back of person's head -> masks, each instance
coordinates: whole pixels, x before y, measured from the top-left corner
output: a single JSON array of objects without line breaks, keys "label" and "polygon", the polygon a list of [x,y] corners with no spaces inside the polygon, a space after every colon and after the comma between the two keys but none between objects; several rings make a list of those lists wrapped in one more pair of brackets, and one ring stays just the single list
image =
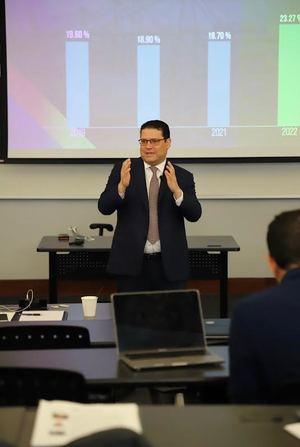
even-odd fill
[{"label": "back of person's head", "polygon": [[275,217],[268,227],[267,238],[267,243],[270,255],[281,269],[287,270],[299,266],[300,268],[300,209],[283,212]]},{"label": "back of person's head", "polygon": [[129,429],[123,428],[115,428],[93,433],[84,437],[77,439],[67,444],[66,447],[151,447],[151,445],[145,437],[144,435],[135,432]]},{"label": "back of person's head", "polygon": [[162,136],[163,134],[164,139],[166,139],[170,138],[170,130],[168,124],[160,120],[151,120],[142,124],[141,129],[140,127],[140,131],[141,133],[143,129],[150,128],[160,130],[162,131]]}]

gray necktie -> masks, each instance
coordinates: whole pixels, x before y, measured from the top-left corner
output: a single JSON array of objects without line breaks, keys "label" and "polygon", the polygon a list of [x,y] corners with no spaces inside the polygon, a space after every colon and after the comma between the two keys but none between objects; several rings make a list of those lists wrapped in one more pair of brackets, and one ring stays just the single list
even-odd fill
[{"label": "gray necktie", "polygon": [[159,188],[159,182],[157,176],[157,167],[150,167],[153,174],[150,182],[149,191],[149,223],[148,236],[147,238],[149,242],[153,244],[159,240],[158,220],[157,207],[158,196]]}]

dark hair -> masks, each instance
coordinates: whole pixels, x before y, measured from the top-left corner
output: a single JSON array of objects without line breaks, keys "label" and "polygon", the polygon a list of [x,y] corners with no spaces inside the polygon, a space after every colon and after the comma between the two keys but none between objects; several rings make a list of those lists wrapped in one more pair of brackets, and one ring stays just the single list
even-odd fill
[{"label": "dark hair", "polygon": [[269,225],[267,235],[267,241],[269,252],[272,257],[280,267],[286,270],[292,265],[295,264],[300,266],[300,209],[287,211],[277,215]]},{"label": "dark hair", "polygon": [[140,132],[141,133],[143,129],[147,128],[151,128],[159,130],[161,130],[163,135],[164,139],[166,139],[170,138],[170,130],[168,124],[160,120],[152,120],[148,121],[141,125]]}]

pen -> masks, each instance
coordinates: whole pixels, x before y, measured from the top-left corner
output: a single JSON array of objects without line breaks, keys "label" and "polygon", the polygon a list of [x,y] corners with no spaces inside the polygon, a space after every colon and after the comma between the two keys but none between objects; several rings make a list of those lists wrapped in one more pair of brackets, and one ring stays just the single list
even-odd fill
[{"label": "pen", "polygon": [[38,313],[22,313],[22,315],[29,316],[39,316],[42,314]]}]

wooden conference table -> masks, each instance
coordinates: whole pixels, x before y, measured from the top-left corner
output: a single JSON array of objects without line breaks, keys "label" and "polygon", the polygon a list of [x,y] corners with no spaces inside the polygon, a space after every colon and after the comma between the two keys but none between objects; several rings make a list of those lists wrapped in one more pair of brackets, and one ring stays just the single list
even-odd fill
[{"label": "wooden conference table", "polygon": [[[201,446],[210,447],[291,447],[299,446],[299,440],[288,433],[283,429],[284,425],[298,421],[297,411],[298,407],[290,406],[246,406],[194,405],[182,407],[160,405],[162,406],[139,406],[139,413],[144,435],[152,447],[164,447],[168,446],[177,447],[197,447]],[[0,427],[1,439],[18,447],[29,447],[36,410],[22,407],[1,407],[0,412]]]},{"label": "wooden conference table", "polygon": [[[109,276],[106,270],[112,241],[112,237],[102,237],[98,236],[91,238],[94,240],[86,240],[82,246],[70,245],[68,241],[59,241],[57,236],[44,236],[41,240],[37,248],[37,252],[45,252],[49,254],[49,303],[58,303],[58,279],[98,279]],[[194,279],[213,280],[219,280],[220,300],[220,317],[224,318],[228,316],[228,252],[241,250],[232,236],[189,236],[188,239],[190,274],[190,278]]]}]

